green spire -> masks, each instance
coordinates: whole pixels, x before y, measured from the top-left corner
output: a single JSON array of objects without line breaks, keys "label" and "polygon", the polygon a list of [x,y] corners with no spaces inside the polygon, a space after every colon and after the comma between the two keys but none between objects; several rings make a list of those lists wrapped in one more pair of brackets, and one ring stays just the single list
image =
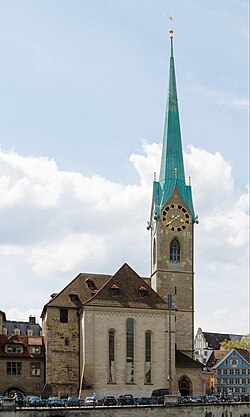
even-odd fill
[{"label": "green spire", "polygon": [[154,199],[156,210],[156,216],[160,218],[160,212],[163,207],[170,198],[173,192],[176,186],[185,204],[190,211],[194,219],[195,217],[192,200],[191,189],[191,185],[186,185],[185,180],[184,164],[183,159],[180,123],[179,116],[177,93],[175,71],[173,49],[173,30],[170,29],[171,52],[170,57],[169,84],[166,110],[162,152],[160,173],[159,182],[154,181]]},{"label": "green spire", "polygon": [[179,116],[178,105],[176,82],[173,49],[173,39],[171,35],[171,53],[170,60],[169,83],[168,97],[167,101],[163,142],[160,176],[159,180],[163,189],[165,181],[174,180],[183,181],[185,184],[185,179],[182,149],[181,136]]}]

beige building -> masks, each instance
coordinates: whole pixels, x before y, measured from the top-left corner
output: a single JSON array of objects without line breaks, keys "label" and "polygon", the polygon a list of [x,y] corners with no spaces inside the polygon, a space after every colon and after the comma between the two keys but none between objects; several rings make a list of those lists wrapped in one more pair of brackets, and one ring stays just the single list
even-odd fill
[{"label": "beige building", "polygon": [[113,276],[97,274],[80,274],[58,294],[53,294],[51,299],[44,307],[42,314],[46,354],[46,381],[44,393],[65,395],[78,394],[84,397],[95,392],[99,398],[107,394],[119,395],[123,393],[130,393],[136,396],[144,395],[149,396],[155,388],[169,388],[169,392],[175,394],[179,392],[185,395],[204,394],[204,375],[202,369],[202,364],[193,360],[194,320],[194,262],[193,245],[194,225],[198,222],[193,207],[190,181],[186,186],[182,149],[173,52],[173,32],[170,30],[171,46],[169,88],[161,164],[159,178],[154,180],[152,206],[148,228],[151,232],[151,276],[147,278],[141,277],[125,263]]}]

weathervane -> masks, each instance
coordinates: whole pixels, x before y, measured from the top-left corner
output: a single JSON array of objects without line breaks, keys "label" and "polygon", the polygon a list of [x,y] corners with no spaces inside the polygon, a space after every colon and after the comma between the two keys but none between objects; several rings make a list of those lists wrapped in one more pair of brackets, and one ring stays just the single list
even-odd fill
[{"label": "weathervane", "polygon": [[[173,32],[174,32],[172,28],[169,29],[170,37],[171,38],[173,38]],[[168,16],[171,22],[172,20],[173,22],[173,17],[170,15],[168,15]]]}]

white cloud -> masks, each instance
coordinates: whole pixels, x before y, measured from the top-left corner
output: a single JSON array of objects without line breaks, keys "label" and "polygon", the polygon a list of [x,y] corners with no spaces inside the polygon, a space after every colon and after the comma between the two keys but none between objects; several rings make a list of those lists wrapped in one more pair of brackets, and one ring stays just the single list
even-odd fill
[{"label": "white cloud", "polygon": [[235,97],[232,92],[221,90],[213,90],[209,89],[209,87],[199,85],[195,85],[194,90],[198,93],[200,93],[206,97],[210,98],[216,101],[218,104],[230,107],[233,107],[245,110],[249,110],[249,98]]},{"label": "white cloud", "polygon": [[[144,141],[142,154],[133,154],[130,159],[140,178],[140,185],[126,185],[114,183],[98,176],[84,177],[80,173],[60,171],[55,162],[45,158],[23,157],[13,152],[0,152],[0,213],[2,221],[0,227],[0,274],[5,277],[2,283],[2,290],[5,295],[1,309],[12,316],[15,310],[19,319],[30,312],[43,307],[52,292],[58,292],[80,272],[93,272],[114,273],[125,260],[141,275],[148,275],[150,270],[150,235],[146,228],[146,222],[149,218],[152,190],[153,173],[159,171],[160,153],[161,147],[157,144],[151,144]],[[205,330],[235,333],[247,332],[247,317],[248,253],[248,191],[243,191],[241,195],[236,195],[231,166],[220,153],[212,154],[203,149],[199,149],[189,146],[185,155],[186,175],[191,175],[194,201],[197,212],[200,218],[200,223],[196,228],[196,324]]]}]

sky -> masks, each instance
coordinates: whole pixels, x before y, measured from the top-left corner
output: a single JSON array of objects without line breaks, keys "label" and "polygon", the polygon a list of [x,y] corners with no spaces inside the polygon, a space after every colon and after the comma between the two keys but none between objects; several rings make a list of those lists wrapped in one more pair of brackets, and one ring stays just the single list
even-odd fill
[{"label": "sky", "polygon": [[240,334],[249,333],[249,195],[249,4],[248,0],[92,0],[45,0],[41,2],[10,0],[0,0],[0,274],[1,280],[0,309],[6,313],[7,319],[27,321],[30,314],[39,318],[43,307],[49,300],[52,293],[58,292],[81,272],[114,274],[125,261],[141,276],[150,276],[150,233],[146,229],[151,207],[153,172],[159,173],[168,80],[170,46],[168,29],[171,25],[174,30],[174,52],[186,177],[191,176],[194,206],[200,222],[195,228],[195,333],[199,326],[204,331]]}]

